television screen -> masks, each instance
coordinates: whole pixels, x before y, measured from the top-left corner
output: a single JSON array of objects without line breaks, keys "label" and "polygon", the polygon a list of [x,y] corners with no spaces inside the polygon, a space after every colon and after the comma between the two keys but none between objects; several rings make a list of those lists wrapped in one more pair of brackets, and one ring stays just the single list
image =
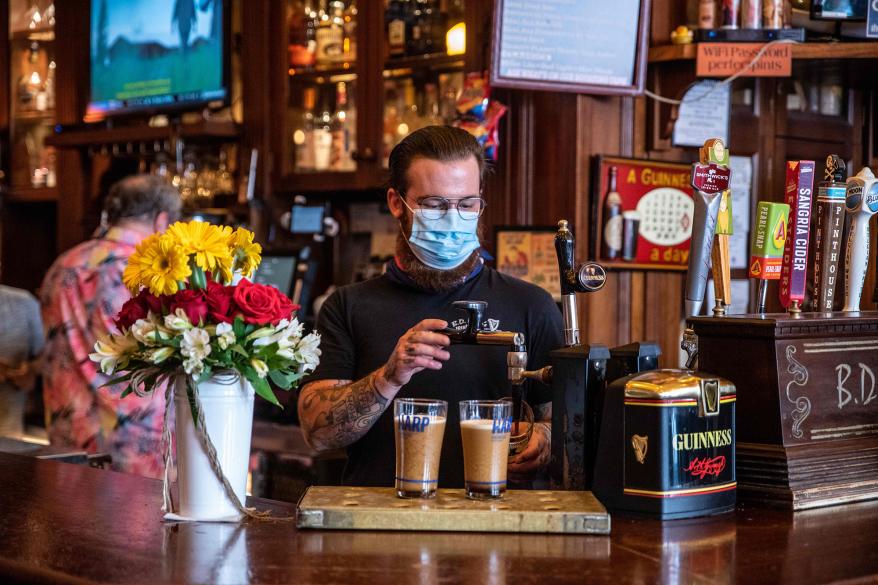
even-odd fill
[{"label": "television screen", "polygon": [[117,112],[144,109],[181,108],[185,106],[226,100],[227,92],[224,62],[224,25],[223,0],[91,0],[91,91],[87,119],[94,119]]},{"label": "television screen", "polygon": [[264,255],[252,281],[262,284],[273,286],[286,295],[290,296],[296,267],[296,256],[272,256]]}]

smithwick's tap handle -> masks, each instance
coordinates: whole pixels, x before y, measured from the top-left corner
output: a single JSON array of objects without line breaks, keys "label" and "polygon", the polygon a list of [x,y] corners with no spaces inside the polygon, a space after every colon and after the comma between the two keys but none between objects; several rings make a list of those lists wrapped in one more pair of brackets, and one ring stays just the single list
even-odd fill
[{"label": "smithwick's tap handle", "polygon": [[844,312],[856,312],[860,310],[860,304],[869,257],[870,236],[869,223],[871,216],[878,212],[878,180],[869,168],[865,167],[855,176],[848,179],[845,204],[847,212],[851,217],[850,235],[847,242],[846,259],[847,283]]},{"label": "smithwick's tap handle", "polygon": [[685,304],[687,316],[697,315],[700,311],[704,298],[711,258],[713,242],[722,193],[729,188],[730,175],[728,151],[720,139],[707,140],[701,150],[701,161],[692,165],[691,184],[695,191],[695,201],[686,284]]}]

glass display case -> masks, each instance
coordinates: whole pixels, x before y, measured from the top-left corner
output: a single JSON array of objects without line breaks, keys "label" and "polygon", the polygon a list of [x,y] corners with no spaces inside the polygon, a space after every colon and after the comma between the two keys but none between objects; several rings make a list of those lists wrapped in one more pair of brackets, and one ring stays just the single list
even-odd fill
[{"label": "glass display case", "polygon": [[45,138],[51,135],[55,119],[55,9],[52,0],[12,0],[10,4],[9,24],[10,58],[10,158],[9,162],[10,176],[8,181],[12,193],[28,193],[38,199],[42,197],[35,190],[53,190],[56,186],[56,158],[54,148],[44,145]]},{"label": "glass display case", "polygon": [[[456,101],[463,85],[466,50],[466,8],[463,0],[389,0],[385,2],[358,2],[354,0],[287,0],[286,14],[288,33],[288,90],[282,168],[284,189],[317,191],[358,189],[378,186],[391,149],[408,134],[426,125],[452,123],[456,115]],[[375,30],[383,30],[380,43],[375,43]]]}]

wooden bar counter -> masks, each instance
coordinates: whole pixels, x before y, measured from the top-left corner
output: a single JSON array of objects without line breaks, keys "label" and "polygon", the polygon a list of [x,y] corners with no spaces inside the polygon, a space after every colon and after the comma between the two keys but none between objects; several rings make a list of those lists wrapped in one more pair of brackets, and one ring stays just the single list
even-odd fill
[{"label": "wooden bar counter", "polygon": [[[215,584],[288,583],[321,585],[471,583],[475,584],[620,583],[778,583],[875,582],[878,578],[878,501],[795,513],[747,505],[726,516],[664,523],[613,516],[611,536],[504,535],[493,534],[320,531],[297,530],[292,522],[251,522],[241,525],[163,523],[160,518],[161,484],[157,481],[69,464],[0,453],[0,583],[86,584],[91,583],[208,583]],[[294,515],[294,504],[258,500],[255,504],[279,517]]]}]

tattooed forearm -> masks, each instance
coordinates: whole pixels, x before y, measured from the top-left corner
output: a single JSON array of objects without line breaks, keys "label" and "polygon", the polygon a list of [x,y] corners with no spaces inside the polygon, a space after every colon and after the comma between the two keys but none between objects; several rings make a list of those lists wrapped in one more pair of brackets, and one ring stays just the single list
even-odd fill
[{"label": "tattooed forearm", "polygon": [[322,450],[345,447],[360,439],[367,432],[388,406],[390,401],[379,393],[375,386],[373,373],[360,380],[352,382],[340,381],[334,383],[316,382],[308,385],[303,389],[299,404],[300,421],[310,444],[317,449]]}]

